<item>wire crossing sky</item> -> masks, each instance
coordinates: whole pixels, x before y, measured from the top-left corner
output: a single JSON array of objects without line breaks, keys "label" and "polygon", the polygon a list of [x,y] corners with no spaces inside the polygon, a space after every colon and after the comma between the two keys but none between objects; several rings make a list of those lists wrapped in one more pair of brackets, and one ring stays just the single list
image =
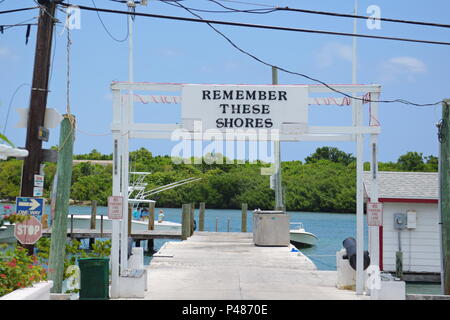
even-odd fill
[{"label": "wire crossing sky", "polygon": [[[279,84],[317,84],[312,80],[318,80],[330,85],[351,83],[351,55],[352,37],[337,35],[353,33],[353,0],[334,1],[323,0],[307,3],[295,1],[263,1],[186,0],[179,2],[150,1],[147,7],[137,5],[134,23],[134,81],[184,83],[271,84],[271,64],[289,72],[280,72]],[[380,105],[380,161],[396,161],[399,156],[409,151],[421,152],[425,155],[437,155],[438,146],[436,125],[441,117],[440,101],[448,97],[449,81],[445,75],[450,65],[445,58],[448,54],[449,46],[365,38],[357,39],[358,64],[357,73],[360,84],[379,84],[383,87],[380,100],[396,102]],[[119,14],[81,10],[81,28],[71,30],[71,110],[77,118],[78,130],[74,148],[75,153],[88,153],[94,148],[104,153],[111,153],[112,145],[110,131],[112,104],[109,86],[112,81],[126,81],[128,72],[127,16]],[[397,38],[423,40],[431,43],[446,42],[450,32],[444,12],[450,8],[446,0],[436,0],[432,8],[419,1],[377,1],[381,16],[379,29],[369,29],[370,22],[364,18],[373,14],[368,9],[374,2],[360,0],[356,33],[376,38]],[[37,28],[32,28],[27,46],[25,42],[25,27],[10,27],[0,34],[0,67],[3,85],[0,89],[0,126],[5,129],[5,133],[18,147],[25,144],[25,129],[15,128],[18,118],[15,108],[27,108],[29,103],[29,87],[20,85],[31,82]],[[66,17],[62,6],[55,17],[60,21],[56,26],[48,107],[55,108],[64,114],[66,96],[67,44],[63,26]],[[310,125],[348,125],[350,107],[310,107]],[[350,143],[282,143],[282,160],[302,160],[320,146],[330,145],[354,154],[354,146]],[[142,105],[136,103],[137,118],[162,123],[179,122],[180,106]],[[330,31],[336,34],[318,34],[213,24],[222,36],[205,23],[154,18],[158,16],[180,17],[186,20],[200,20],[180,5],[189,9],[204,20],[227,22],[235,24],[274,26],[294,30]],[[31,23],[37,22],[38,8],[2,14],[2,24],[11,26],[27,19]],[[177,142],[135,140],[131,145],[131,150],[144,146],[156,154],[170,154],[171,147]],[[118,11],[127,11],[126,4],[108,0],[80,1],[69,3]],[[59,129],[51,129],[49,142],[44,144],[44,149],[58,144]],[[18,9],[17,1],[0,2],[0,12]],[[25,8],[36,6],[35,1],[25,0],[19,5]],[[424,108],[404,104],[405,100],[417,105],[430,105]],[[408,23],[396,23],[387,20],[400,20]],[[268,63],[265,65],[251,56]],[[139,14],[151,15],[155,17],[144,17]]]}]

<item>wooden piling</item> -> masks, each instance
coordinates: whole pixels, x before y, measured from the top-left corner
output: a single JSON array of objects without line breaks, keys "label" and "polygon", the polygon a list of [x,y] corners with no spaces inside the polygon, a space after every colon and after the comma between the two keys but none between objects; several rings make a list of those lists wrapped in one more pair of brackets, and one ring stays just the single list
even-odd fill
[{"label": "wooden piling", "polygon": [[242,207],[241,212],[242,215],[241,220],[241,232],[247,232],[247,211],[248,207],[247,203],[242,203]]},{"label": "wooden piling", "polygon": [[191,209],[190,208],[191,205],[189,204],[183,204],[182,207],[182,240],[187,240],[188,236],[190,236],[190,213]]},{"label": "wooden piling", "polygon": [[97,205],[97,201],[95,200],[92,201],[91,212],[90,229],[96,229],[96,223]]},{"label": "wooden piling", "polygon": [[155,202],[151,202],[150,204],[149,202],[149,217],[148,226],[148,230],[154,230],[154,226],[155,212]]},{"label": "wooden piling", "polygon": [[230,232],[230,218],[227,218],[227,232]]},{"label": "wooden piling", "polygon": [[47,229],[48,227],[48,216],[47,214],[43,214],[41,220],[42,225],[42,229]]},{"label": "wooden piling", "polygon": [[131,236],[132,228],[132,214],[133,206],[134,205],[130,204],[128,206],[128,235]]},{"label": "wooden piling", "polygon": [[194,223],[195,207],[195,203],[191,203],[190,214],[190,235],[191,237],[194,232]]},{"label": "wooden piling", "polygon": [[204,227],[205,211],[205,203],[203,202],[201,202],[199,206],[199,231],[204,231]]},{"label": "wooden piling", "polygon": [[101,215],[101,219],[100,232],[102,238],[103,236],[103,217],[105,216]]},{"label": "wooden piling", "polygon": [[218,217],[216,217],[215,228],[215,232],[218,232]]},{"label": "wooden piling", "polygon": [[[97,201],[95,200],[93,200],[91,206],[91,216],[90,225],[90,229],[95,230],[96,228],[96,224],[97,206]],[[95,239],[94,238],[89,238],[89,247],[91,250],[93,245],[95,241]]]},{"label": "wooden piling", "polygon": [[73,214],[71,214],[70,223],[70,237],[73,238]]}]

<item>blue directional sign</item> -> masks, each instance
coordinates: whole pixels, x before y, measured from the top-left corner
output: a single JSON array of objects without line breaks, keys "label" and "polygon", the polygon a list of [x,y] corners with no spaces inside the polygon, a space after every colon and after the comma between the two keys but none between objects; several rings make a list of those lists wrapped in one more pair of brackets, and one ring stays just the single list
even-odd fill
[{"label": "blue directional sign", "polygon": [[40,216],[43,214],[44,208],[44,199],[42,198],[24,197],[17,197],[16,200],[16,213],[18,214],[27,215]]}]

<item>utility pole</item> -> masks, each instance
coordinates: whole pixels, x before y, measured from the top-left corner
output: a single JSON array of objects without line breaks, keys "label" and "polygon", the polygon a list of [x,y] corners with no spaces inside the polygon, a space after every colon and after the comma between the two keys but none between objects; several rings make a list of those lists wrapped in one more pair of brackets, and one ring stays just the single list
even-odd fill
[{"label": "utility pole", "polygon": [[440,225],[441,229],[441,246],[442,260],[441,281],[442,293],[446,295],[450,295],[450,178],[449,174],[450,168],[450,99],[445,99],[442,105],[442,122],[438,125],[439,131],[440,153],[439,160],[440,194],[440,209],[441,221]]},{"label": "utility pole", "polygon": [[[53,34],[54,17],[56,5],[53,1],[42,1],[38,1],[41,5],[39,16],[36,44],[34,67],[30,103],[28,114],[26,140],[25,147],[29,154],[24,160],[22,174],[21,190],[20,195],[26,197],[32,197],[34,186],[34,175],[40,173],[42,143],[43,139],[40,133],[45,130],[44,125],[45,113],[47,101],[50,64],[51,51]],[[33,250],[33,245],[26,245],[31,254]]]},{"label": "utility pole", "polygon": [[[273,142],[274,151],[275,170],[274,175],[275,205],[275,210],[284,210],[283,197],[281,178],[281,160],[280,141],[278,140]],[[278,69],[272,65],[272,84],[277,86],[278,82]]]}]

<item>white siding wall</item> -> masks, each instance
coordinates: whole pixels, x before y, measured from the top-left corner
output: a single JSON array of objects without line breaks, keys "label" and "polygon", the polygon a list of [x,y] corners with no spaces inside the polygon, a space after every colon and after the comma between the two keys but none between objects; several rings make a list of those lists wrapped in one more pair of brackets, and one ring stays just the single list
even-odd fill
[{"label": "white siding wall", "polygon": [[400,203],[393,203],[385,202],[383,205],[383,269],[386,271],[395,271],[395,256],[398,249],[398,231],[393,228],[393,213],[405,213],[409,210],[415,210],[417,213],[417,229],[405,229],[401,231],[401,244],[403,255],[403,268],[404,272],[440,272],[441,267],[440,256],[439,219],[438,204]]}]

